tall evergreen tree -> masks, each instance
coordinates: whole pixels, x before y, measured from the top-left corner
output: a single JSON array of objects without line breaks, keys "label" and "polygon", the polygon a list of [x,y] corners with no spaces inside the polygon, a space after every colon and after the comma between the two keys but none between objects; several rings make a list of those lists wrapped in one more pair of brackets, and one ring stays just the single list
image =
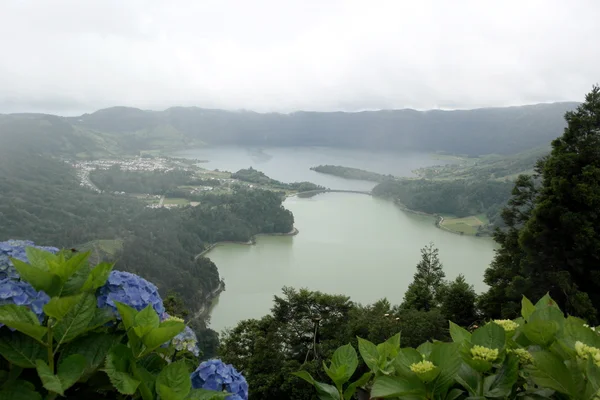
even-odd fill
[{"label": "tall evergreen tree", "polygon": [[486,282],[492,287],[488,293],[482,297],[481,307],[490,316],[513,316],[516,312],[521,294],[533,299],[548,291],[565,311],[595,321],[600,307],[600,245],[600,110],[600,88],[595,86],[580,106],[574,111],[565,113],[567,125],[563,135],[552,142],[552,150],[549,156],[539,161],[536,169],[541,179],[537,190],[533,185],[533,181],[522,177],[518,181],[510,204],[504,215],[509,230],[496,234],[496,240],[502,245],[486,275]]},{"label": "tall evergreen tree", "polygon": [[461,273],[455,280],[447,284],[442,291],[441,302],[441,312],[445,319],[447,319],[459,325],[467,327],[477,320],[476,303],[477,296],[472,285],[468,284]]},{"label": "tall evergreen tree", "polygon": [[445,273],[443,271],[443,266],[439,260],[438,255],[438,250],[433,243],[430,243],[420,250],[422,257],[417,266],[417,271],[414,276],[414,280],[409,286],[404,296],[404,300],[401,308],[428,311],[438,306],[440,301],[440,292],[444,284]]}]

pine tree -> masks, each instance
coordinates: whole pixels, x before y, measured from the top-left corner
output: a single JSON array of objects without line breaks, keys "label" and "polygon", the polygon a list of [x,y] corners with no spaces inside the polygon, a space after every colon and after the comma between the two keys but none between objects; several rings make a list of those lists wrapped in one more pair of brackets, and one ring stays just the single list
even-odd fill
[{"label": "pine tree", "polygon": [[472,285],[469,285],[461,273],[455,280],[447,284],[442,291],[441,302],[441,310],[443,317],[461,326],[467,327],[478,319],[475,305],[477,296]]},{"label": "pine tree", "polygon": [[402,304],[402,308],[407,309],[413,309],[425,311],[438,307],[440,300],[440,292],[444,284],[445,273],[443,271],[443,266],[439,260],[438,255],[438,250],[432,242],[421,249],[422,258],[417,267],[417,271],[414,276],[414,280],[409,286],[404,296],[404,300]]}]

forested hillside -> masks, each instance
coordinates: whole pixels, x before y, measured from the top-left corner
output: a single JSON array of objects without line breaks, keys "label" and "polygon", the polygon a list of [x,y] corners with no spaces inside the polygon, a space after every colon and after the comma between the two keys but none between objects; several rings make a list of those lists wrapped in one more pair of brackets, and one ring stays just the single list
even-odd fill
[{"label": "forested hillside", "polygon": [[441,152],[470,155],[515,153],[546,144],[561,133],[564,126],[563,113],[576,107],[576,103],[555,103],[516,107],[449,111],[432,110],[424,112],[407,109],[350,113],[336,112],[297,112],[289,114],[242,112],[177,107],[161,111],[146,111],[124,107],[115,107],[76,117],[67,118],[38,114],[0,115],[0,137],[4,143],[27,142],[41,151],[90,157],[124,153],[137,153],[142,150],[163,150],[205,145],[273,146],[324,146],[378,150]]}]

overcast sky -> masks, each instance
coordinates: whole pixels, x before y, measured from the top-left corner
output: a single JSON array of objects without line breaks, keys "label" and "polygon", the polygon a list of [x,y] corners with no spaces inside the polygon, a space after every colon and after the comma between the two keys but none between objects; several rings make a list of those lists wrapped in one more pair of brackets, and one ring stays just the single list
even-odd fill
[{"label": "overcast sky", "polygon": [[559,0],[391,1],[311,0],[0,0],[0,112],[33,111],[72,115],[118,104],[156,110],[178,105],[263,111],[318,110],[322,111],[406,108],[473,108],[583,99],[583,95],[600,81],[600,0]]}]

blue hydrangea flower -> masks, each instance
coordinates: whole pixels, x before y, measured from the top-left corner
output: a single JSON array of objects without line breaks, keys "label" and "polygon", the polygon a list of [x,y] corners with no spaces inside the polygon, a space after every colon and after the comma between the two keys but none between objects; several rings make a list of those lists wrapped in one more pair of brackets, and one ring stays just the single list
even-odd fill
[{"label": "blue hydrangea flower", "polygon": [[193,388],[201,388],[209,390],[224,391],[232,394],[225,399],[228,400],[248,400],[248,385],[246,379],[230,364],[226,364],[217,359],[202,362],[199,366],[191,375],[192,384]]},{"label": "blue hydrangea flower", "polygon": [[28,247],[33,247],[54,253],[58,253],[58,249],[53,247],[35,246],[33,242],[21,240],[9,240],[4,242],[0,242],[0,280],[8,278],[13,279],[19,279],[19,275],[9,258],[18,259],[24,262],[28,262],[25,250]]},{"label": "blue hydrangea flower", "polygon": [[[23,306],[27,306],[31,311],[35,313],[41,323],[44,319],[43,306],[51,299],[45,292],[41,291],[37,292],[29,283],[7,278],[0,280],[0,305],[4,305],[13,304]],[[0,327],[5,326],[0,323]]]},{"label": "blue hydrangea flower", "polygon": [[199,356],[199,352],[198,341],[197,337],[194,331],[187,325],[184,330],[172,339],[172,344],[177,351],[181,351],[185,350],[193,354],[197,357]]},{"label": "blue hydrangea flower", "polygon": [[117,301],[125,304],[139,311],[151,304],[156,312],[161,316],[165,311],[162,300],[155,285],[135,274],[121,271],[112,271],[105,285],[98,289],[97,294],[97,306],[101,308],[106,307],[110,307],[119,320],[120,318],[114,302]]}]

